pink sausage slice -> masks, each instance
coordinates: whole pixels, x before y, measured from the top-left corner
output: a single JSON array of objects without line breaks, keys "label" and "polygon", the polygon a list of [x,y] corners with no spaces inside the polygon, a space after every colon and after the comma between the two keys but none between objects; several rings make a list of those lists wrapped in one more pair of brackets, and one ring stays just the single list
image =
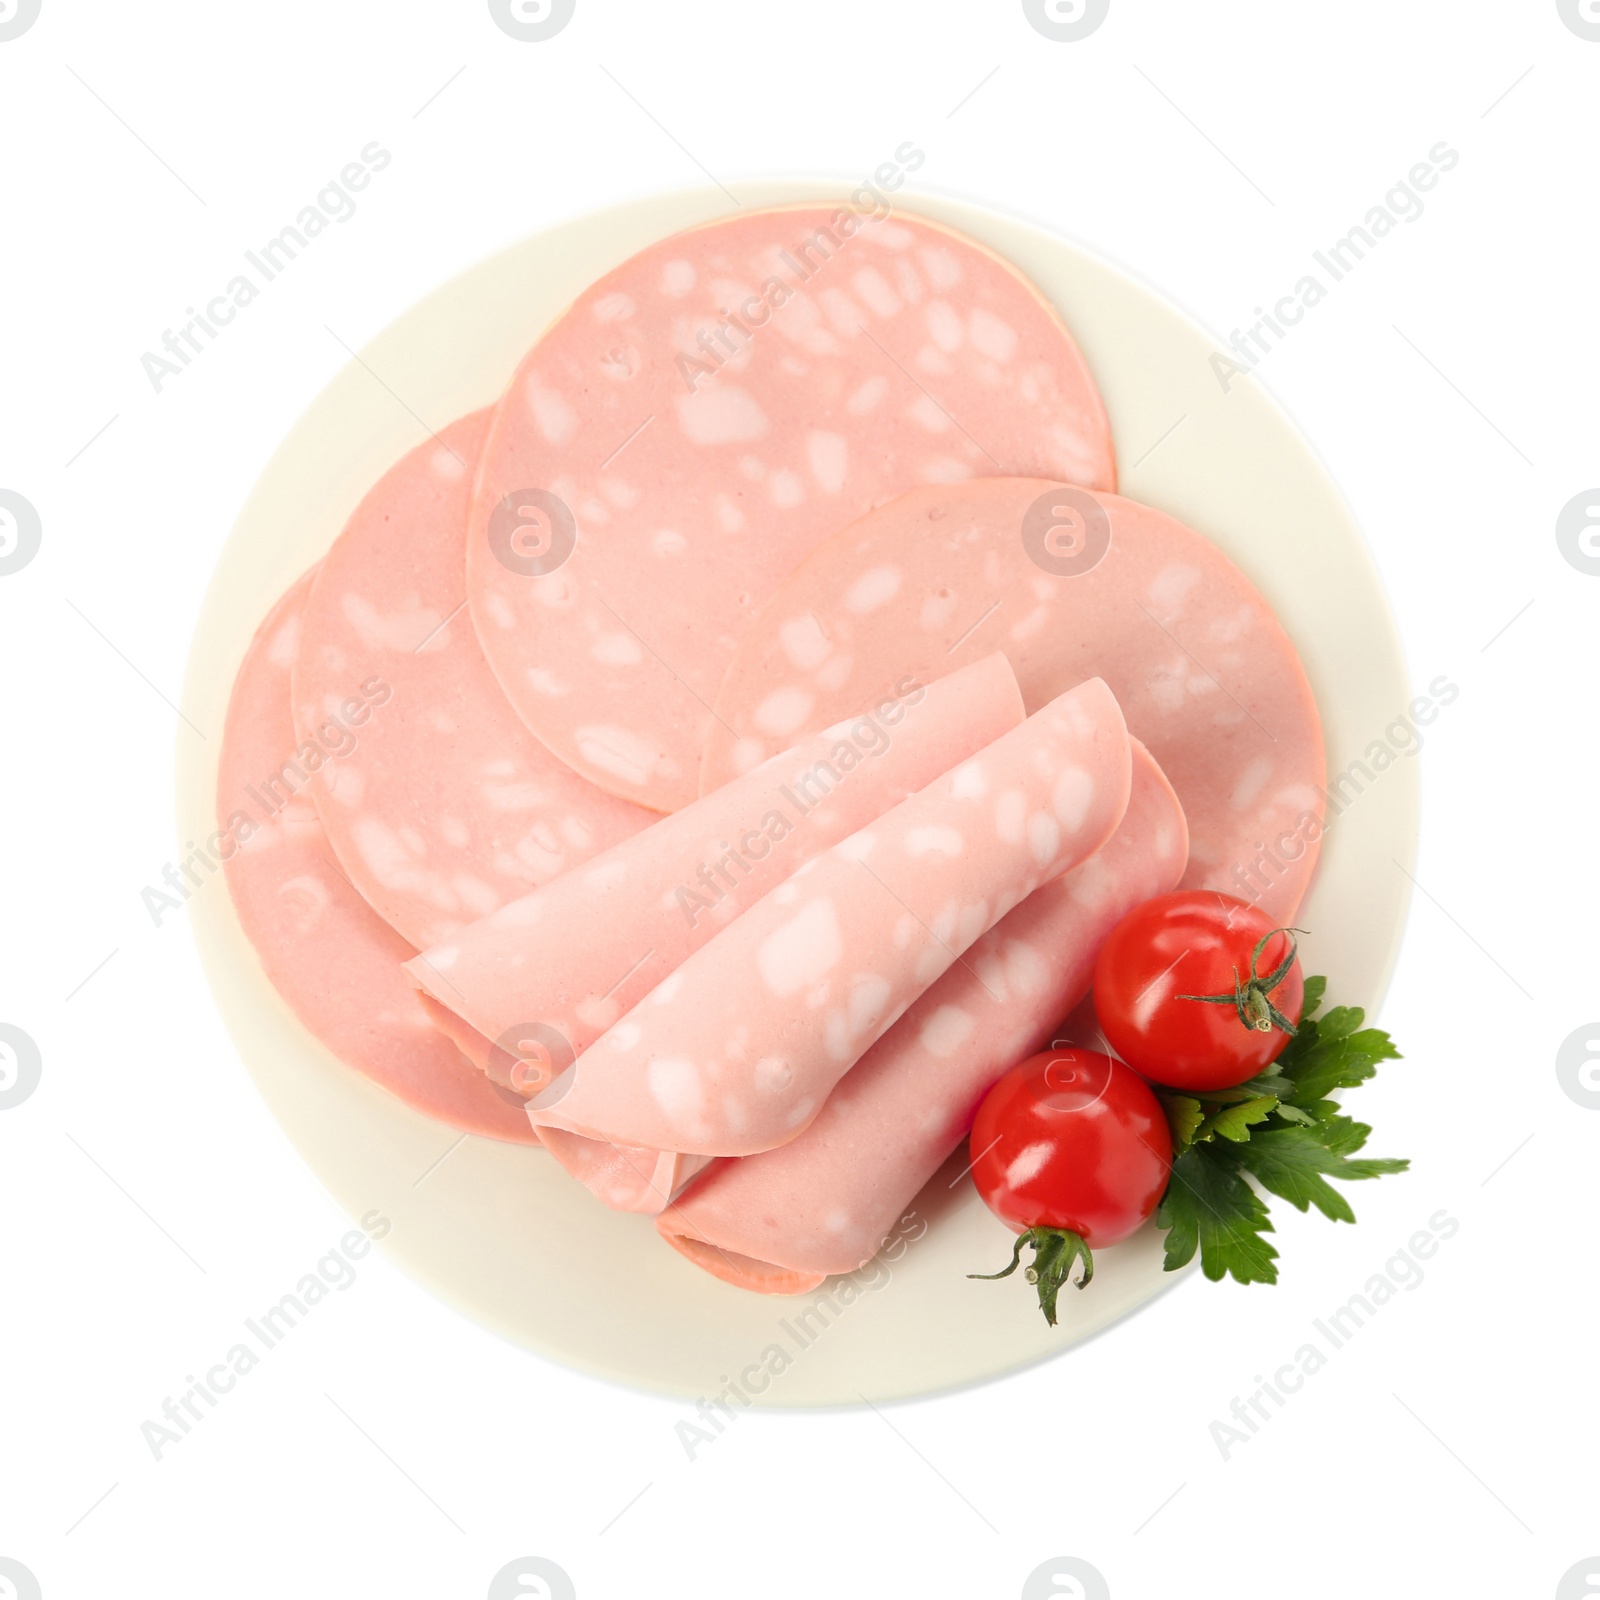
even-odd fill
[{"label": "pink sausage slice", "polygon": [[787,1143],[813,1120],[836,1082],[973,943],[1036,888],[1088,858],[1103,845],[1124,815],[1130,792],[1131,749],[1120,709],[1105,684],[1092,680],[1052,702],[1021,725],[803,867],[687,960],[529,1106],[531,1122],[610,1142],[707,1155],[747,1155]]},{"label": "pink sausage slice", "polygon": [[[302,741],[332,730],[346,749],[313,779],[313,796],[340,863],[370,904],[414,946],[431,945],[645,827],[655,815],[596,788],[549,753],[524,726],[497,685],[465,611],[464,549],[472,474],[490,418],[485,410],[458,421],[401,459],[369,492],[320,566],[301,620],[301,642],[293,673],[294,723]],[[360,707],[365,682],[385,683],[391,697],[350,726],[348,707]]]},{"label": "pink sausage slice", "polygon": [[712,788],[767,753],[773,708],[804,707],[803,729],[826,722],[881,680],[999,649],[1012,661],[1030,711],[1092,675],[1105,679],[1123,707],[1130,731],[1150,748],[1173,784],[1188,817],[1192,850],[1183,886],[1214,888],[1260,904],[1279,922],[1289,922],[1311,878],[1319,848],[1326,765],[1320,723],[1308,680],[1291,643],[1260,593],[1212,543],[1168,515],[1124,498],[1026,479],[993,478],[954,487],[916,489],[870,514],[817,551],[751,621],[718,696],[700,781]]},{"label": "pink sausage slice", "polygon": [[1132,793],[1124,819],[1104,849],[1073,871],[1036,891],[969,950],[966,965],[950,968],[842,1080],[813,1124],[794,1141],[762,1154],[718,1163],[658,1218],[657,1228],[675,1249],[725,1282],[762,1293],[800,1293],[815,1287],[828,1274],[853,1271],[878,1252],[902,1213],[965,1136],[982,1095],[1007,1068],[1050,1043],[1062,1018],[1088,992],[1095,956],[1110,930],[1130,908],[1175,886],[1186,859],[1186,827],[1176,796],[1147,750],[1134,741]]},{"label": "pink sausage slice", "polygon": [[713,1158],[707,1156],[616,1145],[550,1128],[542,1130],[541,1139],[558,1163],[610,1209],[658,1215]]},{"label": "pink sausage slice", "polygon": [[262,624],[242,664],[231,695],[220,755],[217,808],[223,835],[237,844],[224,867],[239,919],[272,985],[301,1022],[338,1058],[395,1094],[413,1108],[467,1132],[527,1144],[535,1139],[518,1102],[499,1091],[433,1028],[398,965],[415,951],[367,905],[339,869],[304,784],[310,750],[296,736],[290,713],[290,673],[312,575],[307,573],[283,596]]},{"label": "pink sausage slice", "polygon": [[[692,801],[713,698],[749,619],[803,557],[843,525],[907,488],[1000,473],[1035,474],[1110,489],[1116,481],[1107,416],[1080,352],[1055,311],[1014,268],[971,239],[904,212],[878,221],[833,206],[812,205],[731,216],[653,244],[589,286],[530,351],[497,407],[474,498],[466,568],[474,623],[506,695],[545,745],[600,787],[665,812]],[[814,719],[797,703],[774,710],[764,726],[771,751],[837,719],[884,687],[858,678],[837,714]]]},{"label": "pink sausage slice", "polygon": [[828,729],[654,826],[408,962],[406,972],[437,1007],[457,1020],[447,1031],[502,1084],[529,1096],[542,1088],[700,947],[810,858],[859,828],[1024,720],[1015,678],[1003,656],[991,655],[924,686],[907,679],[853,720]]}]

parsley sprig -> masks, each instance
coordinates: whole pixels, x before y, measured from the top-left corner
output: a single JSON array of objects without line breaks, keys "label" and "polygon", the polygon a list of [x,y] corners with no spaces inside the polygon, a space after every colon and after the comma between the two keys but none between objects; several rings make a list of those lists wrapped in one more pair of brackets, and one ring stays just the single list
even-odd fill
[{"label": "parsley sprig", "polygon": [[1190,1094],[1158,1089],[1173,1134],[1174,1160],[1170,1181],[1155,1218],[1166,1234],[1164,1267],[1172,1271],[1189,1263],[1198,1249],[1203,1273],[1214,1282],[1229,1274],[1241,1283],[1277,1281],[1277,1251],[1265,1236],[1273,1231],[1267,1205],[1247,1178],[1305,1212],[1313,1205],[1332,1221],[1355,1221],[1348,1199],[1327,1180],[1353,1181],[1406,1171],[1408,1160],[1357,1157],[1372,1130],[1344,1114],[1331,1092],[1356,1087],[1372,1078],[1380,1061],[1402,1058],[1386,1031],[1365,1027],[1362,1008],[1337,1006],[1313,1021],[1327,987],[1323,976],[1305,980],[1303,1013],[1296,1033],[1267,1071],[1233,1089]]}]

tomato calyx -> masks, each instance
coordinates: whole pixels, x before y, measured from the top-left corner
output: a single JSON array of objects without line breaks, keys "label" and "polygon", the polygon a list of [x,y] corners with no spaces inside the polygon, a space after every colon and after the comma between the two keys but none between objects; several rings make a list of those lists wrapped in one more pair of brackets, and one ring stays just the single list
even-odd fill
[{"label": "tomato calyx", "polygon": [[[1292,928],[1274,928],[1261,937],[1252,951],[1249,981],[1241,980],[1236,966],[1234,970],[1235,987],[1233,992],[1214,995],[1178,995],[1177,999],[1212,1004],[1235,1006],[1241,1024],[1248,1029],[1265,1033],[1276,1026],[1293,1038],[1297,1033],[1297,1026],[1271,1002],[1270,993],[1285,980],[1297,959],[1297,947],[1293,935],[1306,931]],[[1288,938],[1289,947],[1286,957],[1272,972],[1263,976],[1257,970],[1259,959],[1268,942],[1281,932]]]},{"label": "tomato calyx", "polygon": [[[969,1278],[991,1281],[1011,1275],[1019,1266],[1023,1249],[1031,1245],[1035,1252],[1034,1262],[1024,1271],[1027,1281],[1036,1285],[1041,1309],[1049,1325],[1055,1326],[1058,1294],[1066,1282],[1074,1282],[1079,1289],[1087,1287],[1094,1273],[1093,1257],[1089,1246],[1079,1234],[1067,1229],[1038,1226],[1026,1230],[1017,1237],[1011,1262],[999,1272],[992,1274],[968,1274]],[[1081,1259],[1083,1272],[1075,1281],[1070,1276],[1072,1266]]]}]

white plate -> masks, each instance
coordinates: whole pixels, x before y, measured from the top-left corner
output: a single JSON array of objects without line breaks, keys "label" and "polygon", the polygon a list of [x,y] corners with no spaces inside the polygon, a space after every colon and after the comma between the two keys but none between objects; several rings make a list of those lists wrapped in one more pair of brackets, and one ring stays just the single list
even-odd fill
[{"label": "white plate", "polygon": [[[763,1361],[776,1370],[755,1403],[790,1407],[912,1396],[1002,1373],[1058,1352],[1115,1321],[1168,1285],[1154,1229],[1100,1256],[1092,1289],[1063,1296],[1061,1327],[1050,1331],[1024,1285],[968,1282],[1006,1257],[1009,1235],[983,1209],[956,1156],[915,1205],[927,1230],[896,1259],[797,1299],[757,1297],[716,1282],[663,1246],[648,1219],[606,1212],[540,1152],[457,1135],[414,1114],[332,1058],[297,1024],[268,985],[224,894],[194,900],[195,933],[219,1007],[264,1098],[308,1163],[353,1217],[378,1206],[395,1224],[384,1248],[406,1271],[474,1319],[539,1352],[595,1374],[684,1396],[714,1395]],[[1177,311],[1118,271],[1035,226],[963,203],[919,195],[902,206],[964,230],[1015,262],[1061,308],[1101,386],[1114,428],[1124,494],[1156,504],[1212,537],[1262,588],[1301,650],[1324,719],[1332,771],[1342,769],[1404,711],[1411,696],[1385,596],[1353,520],[1310,448],[1251,379],[1224,394],[1208,363],[1214,343]],[[493,400],[541,329],[594,277],[653,240],[728,211],[728,197],[713,188],[641,200],[562,225],[483,262],[423,300],[367,346],[319,395],[270,460],[223,550],[192,644],[182,710],[201,729],[221,730],[229,689],[246,644],[271,602],[328,547],[368,485],[432,428]],[[1300,916],[1311,970],[1327,971],[1336,998],[1376,1006],[1397,953],[1408,887],[1391,862],[1412,863],[1417,811],[1415,763],[1398,762],[1340,818],[1328,837],[1318,881]],[[211,828],[219,738],[180,744],[179,838],[197,838]],[[786,181],[741,185],[747,204],[777,204],[847,193],[844,185]]]}]

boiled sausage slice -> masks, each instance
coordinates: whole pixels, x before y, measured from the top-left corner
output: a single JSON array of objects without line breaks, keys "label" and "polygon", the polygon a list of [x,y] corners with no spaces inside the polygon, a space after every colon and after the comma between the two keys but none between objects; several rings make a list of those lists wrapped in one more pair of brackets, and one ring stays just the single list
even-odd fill
[{"label": "boiled sausage slice", "polygon": [[1001,649],[1013,664],[1030,711],[1089,677],[1103,677],[1123,707],[1130,731],[1147,745],[1172,783],[1187,814],[1192,846],[1183,886],[1213,888],[1259,904],[1279,922],[1289,922],[1312,877],[1322,835],[1324,750],[1316,704],[1296,651],[1262,595],[1216,545],[1165,513],[1118,496],[1035,480],[994,478],[955,486],[919,488],[878,509],[819,549],[764,606],[747,630],[718,696],[700,781],[710,790],[767,753],[774,708],[804,709],[800,728],[827,722],[887,678]]},{"label": "boiled sausage slice", "polygon": [[816,1116],[837,1081],[970,946],[1035,889],[1094,855],[1120,822],[1129,798],[1132,755],[1121,713],[1107,686],[1095,679],[1069,692],[896,807],[812,860],[690,957],[530,1105],[532,1123],[614,1143],[706,1155],[742,1155],[773,1148],[797,1137]]},{"label": "boiled sausage slice", "polygon": [[378,678],[392,690],[382,709],[356,711],[363,723],[345,730],[350,748],[314,775],[312,793],[341,865],[372,906],[416,947],[435,943],[648,825],[655,815],[598,789],[553,757],[521,723],[489,669],[467,614],[464,568],[469,489],[489,415],[483,411],[457,422],[401,459],[366,496],[321,564],[306,604],[293,677],[294,721],[301,740],[315,739],[360,704],[360,684]]},{"label": "boiled sausage slice", "polygon": [[[399,965],[415,952],[352,888],[333,854],[305,786],[306,767],[333,758],[329,746],[297,740],[290,713],[290,672],[298,640],[299,618],[312,581],[308,572],[281,598],[256,633],[233,686],[220,753],[217,808],[228,885],[244,932],[258,954],[266,975],[291,1011],[336,1058],[389,1090],[413,1108],[462,1130],[525,1143],[533,1137],[519,1103],[499,1091],[431,1024]],[[375,716],[383,713],[381,686],[369,698]]]},{"label": "boiled sausage slice", "polygon": [[980,1099],[1002,1072],[1052,1042],[1056,1027],[1088,990],[1098,947],[1127,910],[1174,887],[1184,869],[1186,837],[1183,813],[1170,786],[1144,747],[1134,742],[1132,791],[1127,812],[1112,839],[1090,860],[1030,896],[969,950],[966,965],[950,968],[842,1080],[813,1124],[792,1142],[762,1154],[717,1163],[657,1220],[664,1238],[689,1259],[725,1281],[758,1292],[799,1293],[815,1287],[826,1275],[854,1271],[877,1253],[915,1197],[966,1135]]},{"label": "boiled sausage slice", "polygon": [[[466,552],[473,621],[504,691],[539,739],[577,771],[622,797],[668,812],[693,800],[714,697],[749,619],[802,559],[839,528],[907,488],[1002,473],[1042,475],[1109,490],[1116,482],[1106,413],[1080,352],[1055,311],[1017,270],[968,237],[904,212],[877,221],[845,209],[811,205],[727,217],[651,245],[588,286],[531,350],[500,401],[482,460]],[[854,689],[837,713],[814,721],[798,701],[772,709],[763,725],[770,753],[856,709]]]}]

